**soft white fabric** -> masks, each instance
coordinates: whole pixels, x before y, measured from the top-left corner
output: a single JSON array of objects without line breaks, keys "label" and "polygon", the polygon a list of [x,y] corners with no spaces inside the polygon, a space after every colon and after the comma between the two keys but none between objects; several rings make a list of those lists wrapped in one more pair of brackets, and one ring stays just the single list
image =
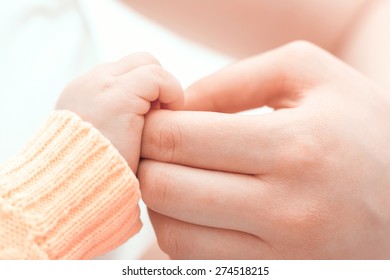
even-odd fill
[{"label": "soft white fabric", "polygon": [[[162,28],[113,0],[19,0],[4,2],[0,11],[0,163],[14,154],[35,130],[52,109],[63,87],[73,78],[98,63],[110,61],[138,51],[148,51],[157,57],[166,69],[172,72],[185,87],[197,79],[218,69],[229,62],[230,58],[224,57],[202,47],[189,42]],[[133,259],[138,257],[154,237],[153,231],[147,217],[146,208],[142,206],[142,218],[145,225],[139,234],[121,247],[101,258],[124,259]]]}]

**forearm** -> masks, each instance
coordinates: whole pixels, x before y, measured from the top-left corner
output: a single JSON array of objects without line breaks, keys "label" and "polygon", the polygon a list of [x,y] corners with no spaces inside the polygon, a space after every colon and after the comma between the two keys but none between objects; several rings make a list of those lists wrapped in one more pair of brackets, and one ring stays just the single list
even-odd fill
[{"label": "forearm", "polygon": [[361,18],[351,28],[346,35],[337,53],[338,56],[355,68],[379,83],[389,91],[390,89],[390,29],[390,1],[384,0],[371,1]]},{"label": "forearm", "polygon": [[310,41],[328,50],[333,50],[339,38],[361,8],[365,0],[321,0],[311,1],[307,0],[275,1],[241,0],[243,1],[207,0],[184,0],[178,1],[174,0],[154,1],[132,0],[121,0],[136,10],[177,32],[194,40],[198,41],[225,53],[237,57],[245,57],[256,54],[294,40],[302,39]]}]

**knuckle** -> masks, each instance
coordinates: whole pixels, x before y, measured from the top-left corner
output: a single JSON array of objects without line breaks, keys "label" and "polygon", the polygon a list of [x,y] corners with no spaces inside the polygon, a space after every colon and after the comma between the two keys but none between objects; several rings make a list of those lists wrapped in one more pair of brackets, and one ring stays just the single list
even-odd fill
[{"label": "knuckle", "polygon": [[[324,63],[328,63],[324,51],[312,43],[305,41],[295,41],[290,43],[289,43],[276,50],[274,58],[280,68],[280,74],[283,75],[281,84],[284,88],[289,90],[286,92],[291,92],[291,89],[297,89],[292,91],[294,99],[295,101],[299,95],[300,89],[309,88],[313,85],[321,81],[321,77],[323,77]],[[314,64],[317,67],[313,67]],[[311,63],[306,63],[308,61]]]},{"label": "knuckle", "polygon": [[324,211],[320,207],[319,203],[315,202],[312,201],[309,206],[305,206],[305,203],[300,203],[302,204],[296,208],[299,208],[295,211],[293,211],[292,220],[296,227],[303,231],[309,230],[311,231],[319,226],[323,224],[323,215]]},{"label": "knuckle", "polygon": [[182,230],[175,227],[170,226],[166,225],[163,230],[162,230],[157,233],[157,240],[158,244],[162,251],[169,255],[171,259],[178,259],[182,258],[183,254],[185,254],[185,248],[184,244],[180,241],[180,230]]},{"label": "knuckle", "polygon": [[176,155],[178,151],[182,145],[182,136],[180,126],[177,120],[171,120],[168,122],[164,122],[160,127],[158,134],[158,138],[157,145],[158,151],[165,162],[171,163],[175,161]]},{"label": "knuckle", "polygon": [[295,138],[293,146],[294,148],[294,155],[292,158],[294,162],[298,168],[312,168],[316,166],[321,162],[322,156],[322,152],[320,146],[316,137],[310,134],[300,135]]},{"label": "knuckle", "polygon": [[330,215],[328,210],[324,203],[320,199],[306,198],[306,200],[297,199],[293,202],[287,205],[282,213],[277,220],[281,231],[291,236],[291,240],[295,243],[300,243],[313,245],[323,243],[320,241],[325,241],[325,234],[327,226],[330,224]]},{"label": "knuckle", "polygon": [[284,51],[289,54],[301,56],[301,55],[305,55],[315,53],[317,53],[319,49],[316,45],[308,41],[302,40],[298,40],[289,43],[284,46]]},{"label": "knuckle", "polygon": [[300,126],[299,131],[294,138],[295,140],[293,143],[294,146],[296,163],[301,166],[308,168],[308,170],[313,172],[317,170],[319,171],[323,170],[332,152],[332,147],[334,147],[333,139],[333,128],[331,123],[319,113],[314,114],[309,112],[298,124]]},{"label": "knuckle", "polygon": [[170,206],[169,199],[169,192],[168,194],[171,179],[168,175],[163,168],[151,165],[147,167],[143,164],[141,164],[139,170],[138,175],[140,183],[142,194],[142,198],[145,204],[150,208],[154,210],[162,209],[166,206]]},{"label": "knuckle", "polygon": [[321,135],[324,133],[318,133],[317,122],[307,122],[307,120],[297,120],[292,124],[290,124],[285,137],[286,144],[278,163],[283,166],[288,168],[288,170],[292,170],[294,173],[311,172],[321,167],[326,157],[325,149]]},{"label": "knuckle", "polygon": [[[290,61],[293,63],[290,67],[301,67],[305,61],[310,61],[310,65],[311,64],[317,65],[321,70],[326,61],[328,61],[326,51],[314,44],[310,42],[306,41],[294,41],[284,46],[283,51],[286,61]],[[311,70],[309,67],[307,71]]]}]

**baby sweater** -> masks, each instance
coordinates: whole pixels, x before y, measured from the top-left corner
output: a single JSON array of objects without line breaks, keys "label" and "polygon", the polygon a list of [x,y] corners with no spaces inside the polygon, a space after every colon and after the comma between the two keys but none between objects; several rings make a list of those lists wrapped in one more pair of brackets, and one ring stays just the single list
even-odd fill
[{"label": "baby sweater", "polygon": [[0,166],[0,259],[89,259],[115,248],[139,231],[141,226],[138,203],[140,195],[137,179],[120,154],[100,132],[88,123],[84,122],[76,115],[67,111],[54,111],[44,125],[17,156]]}]

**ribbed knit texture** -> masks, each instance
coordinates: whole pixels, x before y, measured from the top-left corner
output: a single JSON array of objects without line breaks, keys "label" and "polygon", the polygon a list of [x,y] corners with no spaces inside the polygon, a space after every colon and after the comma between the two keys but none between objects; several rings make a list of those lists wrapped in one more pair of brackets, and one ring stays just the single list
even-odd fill
[{"label": "ribbed knit texture", "polygon": [[100,132],[71,112],[65,111],[55,111],[49,118],[43,127],[17,156],[0,166],[0,259],[89,259],[104,253],[118,246],[140,230],[141,225],[138,204],[140,193],[137,179],[125,161],[110,143]]}]

